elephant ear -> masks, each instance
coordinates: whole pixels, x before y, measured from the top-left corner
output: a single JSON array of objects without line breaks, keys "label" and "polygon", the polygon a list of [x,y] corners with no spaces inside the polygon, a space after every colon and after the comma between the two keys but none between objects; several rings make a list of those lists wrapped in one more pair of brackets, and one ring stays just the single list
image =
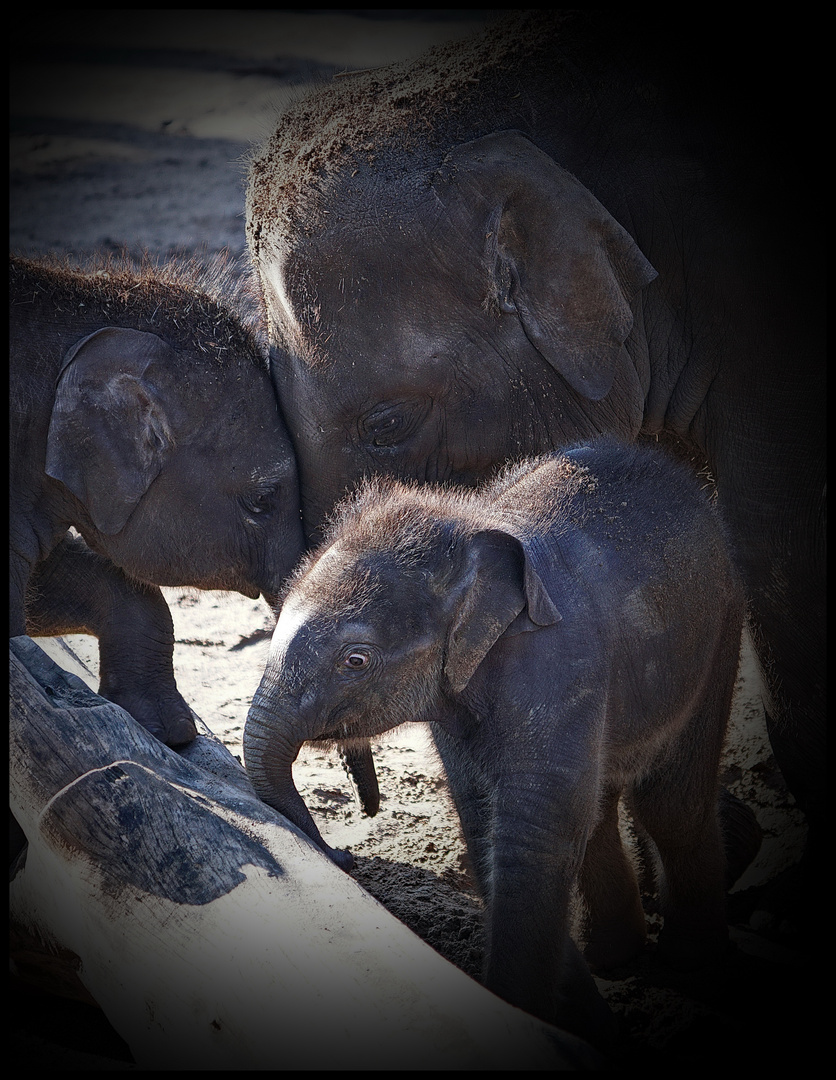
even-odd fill
[{"label": "elephant ear", "polygon": [[562,620],[539,575],[531,564],[520,541],[515,537],[499,530],[485,530],[476,534],[469,543],[462,572],[450,595],[451,619],[447,635],[444,671],[452,690],[458,694],[466,687],[479,665],[498,639],[506,632],[517,633],[536,630]]},{"label": "elephant ear", "polygon": [[539,353],[578,392],[590,400],[601,400],[611,389],[633,321],[632,299],[658,275],[630,236],[580,182],[539,149],[521,132],[505,130],[459,145],[450,152],[436,178],[436,191],[458,189],[478,210],[486,239],[486,256],[500,309],[517,312],[526,336]]},{"label": "elephant ear", "polygon": [[103,327],[70,347],[62,362],[48,435],[46,461],[46,475],[62,482],[84,505],[96,529],[109,536],[120,532],[143,495],[160,472],[175,442],[170,421],[150,374],[154,365],[172,366],[174,351],[156,335],[119,327]]}]

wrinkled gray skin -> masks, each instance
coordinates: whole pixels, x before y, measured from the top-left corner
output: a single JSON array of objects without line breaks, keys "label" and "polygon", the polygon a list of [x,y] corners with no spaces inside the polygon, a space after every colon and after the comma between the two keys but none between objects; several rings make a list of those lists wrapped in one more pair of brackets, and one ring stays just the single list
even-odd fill
[{"label": "wrinkled gray skin", "polygon": [[201,280],[191,268],[132,269],[112,263],[77,271],[55,263],[12,258],[10,265],[10,584],[10,634],[53,635],[83,631],[99,638],[102,695],[119,704],[159,739],[173,746],[190,742],[197,735],[189,707],[177,690],[173,670],[173,624],[159,585],[231,590],[273,601],[303,547],[295,460],[257,338],[239,316],[204,290],[234,287],[220,270],[218,281]]},{"label": "wrinkled gray skin", "polygon": [[269,661],[245,724],[244,749],[247,771],[261,797],[297,824],[342,867],[350,866],[350,853],[328,849],[293,783],[291,767],[303,742],[374,737],[404,721],[428,721],[445,768],[486,908],[485,985],[513,1004],[594,1041],[607,1036],[611,1019],[570,936],[570,896],[577,883],[588,910],[583,933],[586,961],[597,971],[621,964],[641,950],[647,933],[636,877],[619,839],[617,805],[622,795],[656,857],[664,918],[658,951],[676,965],[711,963],[726,952],[725,864],[717,811],[719,762],[735,681],[745,601],[720,522],[689,471],[654,449],[605,440],[518,465],[479,494],[377,480],[348,504],[322,548],[304,561],[292,582],[274,633]]},{"label": "wrinkled gray skin", "polygon": [[[766,20],[745,23],[745,40],[696,17],[687,29],[688,63],[679,23],[668,40],[655,12],[579,11],[562,23],[549,12],[519,12],[475,43],[434,50],[416,62],[342,78],[292,106],[251,164],[247,202],[247,240],[263,287],[273,345],[273,372],[298,458],[306,534],[315,540],[334,501],[368,474],[473,484],[509,460],[608,431],[629,439],[659,436],[711,471],[744,579],[758,652],[773,693],[768,725],[778,765],[814,831],[824,812],[824,277],[821,256],[797,215],[808,202],[805,146],[796,146],[792,116],[807,104],[773,61],[783,43],[759,42]],[[814,881],[806,899],[823,895]]]}]

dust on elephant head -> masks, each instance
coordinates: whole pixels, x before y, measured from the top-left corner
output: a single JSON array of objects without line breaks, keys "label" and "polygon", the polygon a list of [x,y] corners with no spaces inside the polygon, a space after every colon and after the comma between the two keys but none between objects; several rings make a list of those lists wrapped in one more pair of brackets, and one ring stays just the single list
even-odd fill
[{"label": "dust on elephant head", "polygon": [[[679,44],[633,12],[560,15],[515,12],[468,43],[433,50],[414,61],[344,77],[293,103],[251,162],[247,198],[247,237],[269,312],[273,373],[297,454],[306,531],[313,540],[335,501],[365,475],[384,472],[404,479],[474,484],[511,459],[605,432],[631,438],[662,437],[711,476],[730,527],[772,696],[771,736],[777,759],[796,798],[812,819],[823,813],[824,558],[823,311],[819,260],[775,219],[776,207],[795,206],[792,154],[776,162],[765,118],[770,115],[769,76],[757,68],[761,51],[710,45],[710,27],[692,43],[712,77],[699,80],[677,62]],[[757,107],[740,98],[740,56],[750,56]]]}]

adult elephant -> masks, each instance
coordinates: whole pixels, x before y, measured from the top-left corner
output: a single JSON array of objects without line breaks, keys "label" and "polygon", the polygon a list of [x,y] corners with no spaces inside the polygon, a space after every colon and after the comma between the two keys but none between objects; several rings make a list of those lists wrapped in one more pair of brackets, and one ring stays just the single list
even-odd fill
[{"label": "adult elephant", "polygon": [[811,196],[791,128],[799,100],[767,61],[772,46],[747,24],[745,38],[694,25],[668,34],[627,12],[516,12],[467,44],[438,48],[415,61],[341,78],[292,104],[250,163],[246,235],[266,300],[273,350],[272,369],[297,453],[307,534],[313,541],[333,503],[364,474],[383,472],[418,480],[475,483],[509,458],[535,453],[606,430],[630,438],[661,437],[713,476],[745,580],[759,654],[773,695],[768,724],[776,758],[813,831],[823,812],[824,550],[823,273],[809,242]]}]

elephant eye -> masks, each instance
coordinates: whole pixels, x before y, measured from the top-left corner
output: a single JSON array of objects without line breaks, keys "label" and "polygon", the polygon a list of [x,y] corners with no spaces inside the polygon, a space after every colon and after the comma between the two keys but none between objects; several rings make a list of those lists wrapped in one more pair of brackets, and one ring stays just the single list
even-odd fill
[{"label": "elephant eye", "polygon": [[372,659],[370,650],[364,647],[351,646],[343,654],[341,660],[341,666],[343,670],[360,672],[368,668]]},{"label": "elephant eye", "polygon": [[408,438],[423,420],[428,412],[431,403],[429,399],[388,403],[372,410],[363,417],[360,422],[361,436],[374,447],[392,447]]},{"label": "elephant eye", "polygon": [[246,510],[253,515],[266,514],[272,507],[277,488],[253,493],[243,498],[243,503]]},{"label": "elephant eye", "polygon": [[400,417],[396,416],[389,416],[385,420],[380,422],[376,428],[372,440],[373,444],[377,446],[383,446],[392,445],[397,439],[397,435],[402,425],[402,421]]}]

